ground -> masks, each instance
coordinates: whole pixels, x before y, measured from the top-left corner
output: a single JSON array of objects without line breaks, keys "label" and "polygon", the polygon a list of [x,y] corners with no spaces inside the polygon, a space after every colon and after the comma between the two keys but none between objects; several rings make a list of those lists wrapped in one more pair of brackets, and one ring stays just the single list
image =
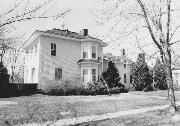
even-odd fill
[{"label": "ground", "polygon": [[[53,121],[67,118],[78,117],[93,115],[100,115],[112,112],[120,112],[126,110],[162,105],[168,104],[167,98],[167,91],[158,91],[154,92],[136,92],[124,93],[116,95],[108,96],[51,96],[39,95],[27,96],[8,98],[0,98],[0,126],[7,125],[14,125],[32,123],[37,122],[42,123],[48,121]],[[171,123],[175,125],[177,124],[170,122],[170,113],[164,110],[154,111],[130,116],[124,116],[120,118],[100,121],[82,124],[80,125],[96,125],[100,126],[109,125],[120,125],[124,126],[139,125],[144,125],[147,121],[147,125],[151,125],[164,124],[168,125]],[[177,100],[180,100],[180,91],[177,91],[176,94]]]}]

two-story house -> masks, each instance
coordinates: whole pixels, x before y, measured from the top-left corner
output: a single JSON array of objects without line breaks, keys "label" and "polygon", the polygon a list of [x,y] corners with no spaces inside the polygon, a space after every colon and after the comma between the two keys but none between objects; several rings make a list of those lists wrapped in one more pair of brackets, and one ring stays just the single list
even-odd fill
[{"label": "two-story house", "polygon": [[23,47],[26,53],[25,59],[24,78],[24,83],[38,83],[38,88],[43,89],[48,86],[50,81],[67,80],[77,80],[81,79],[85,83],[92,81],[97,81],[103,70],[103,47],[107,46],[107,44],[98,39],[92,37],[88,35],[88,29],[84,29],[79,33],[68,31],[69,30],[51,29],[53,30],[41,31],[35,31],[24,45]]}]

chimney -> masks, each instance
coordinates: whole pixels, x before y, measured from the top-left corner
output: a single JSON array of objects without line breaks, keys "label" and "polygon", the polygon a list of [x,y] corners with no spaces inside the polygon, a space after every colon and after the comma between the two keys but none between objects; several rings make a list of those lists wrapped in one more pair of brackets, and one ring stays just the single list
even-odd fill
[{"label": "chimney", "polygon": [[67,35],[69,32],[69,30],[67,29],[65,31]]},{"label": "chimney", "polygon": [[82,29],[80,32],[80,34],[84,36],[88,35],[88,29]]},{"label": "chimney", "polygon": [[121,49],[121,56],[126,56],[125,49]]},{"label": "chimney", "polygon": [[141,61],[145,61],[145,54],[143,53],[139,53],[138,55],[138,59]]}]

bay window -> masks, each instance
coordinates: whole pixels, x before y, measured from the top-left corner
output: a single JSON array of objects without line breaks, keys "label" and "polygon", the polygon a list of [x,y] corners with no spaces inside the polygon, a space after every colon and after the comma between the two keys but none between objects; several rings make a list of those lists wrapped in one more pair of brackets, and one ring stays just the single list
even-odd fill
[{"label": "bay window", "polygon": [[88,58],[88,46],[84,46],[83,49],[83,58]]},{"label": "bay window", "polygon": [[91,59],[96,59],[97,55],[97,53],[96,46],[86,45],[87,46],[83,46],[82,57],[84,59],[88,59],[86,58]]},{"label": "bay window", "polygon": [[88,82],[88,69],[83,69],[83,82]]},{"label": "bay window", "polygon": [[83,82],[93,82],[97,80],[97,69],[93,68],[83,68],[82,71]]},{"label": "bay window", "polygon": [[92,80],[93,82],[96,81],[96,69],[92,69]]},{"label": "bay window", "polygon": [[94,46],[92,46],[92,58],[96,59],[96,47]]}]

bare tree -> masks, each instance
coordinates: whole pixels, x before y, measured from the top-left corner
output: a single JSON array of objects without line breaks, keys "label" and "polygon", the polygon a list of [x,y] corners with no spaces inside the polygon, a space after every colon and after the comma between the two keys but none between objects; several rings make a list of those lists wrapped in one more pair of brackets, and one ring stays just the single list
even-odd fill
[{"label": "bare tree", "polygon": [[[138,34],[137,36],[141,36],[147,32],[146,36],[148,36],[151,40],[150,39],[152,45],[156,48],[156,52],[152,52],[155,53],[150,56],[151,57],[157,54],[158,52],[161,57],[162,62],[165,64],[167,73],[166,80],[169,88],[168,93],[170,98],[171,105],[174,110],[176,110],[175,98],[174,91],[172,75],[172,45],[177,43],[180,41],[178,40],[173,42],[173,38],[175,33],[178,29],[180,25],[179,25],[175,27],[171,24],[173,24],[173,18],[172,14],[175,10],[170,7],[172,7],[171,2],[171,0],[136,0],[132,1],[128,0],[118,0],[114,1],[114,3],[111,1],[107,1],[111,3],[111,4],[107,5],[109,6],[102,11],[101,10],[101,14],[106,15],[100,18],[102,22],[99,24],[104,24],[108,22],[112,23],[113,22],[114,23],[111,29],[112,32],[113,30],[117,32],[119,30],[118,34],[122,33],[127,35],[123,35],[123,36],[129,37],[129,34],[136,35],[133,33],[141,32],[141,35]],[[117,41],[122,38],[122,36],[122,35],[118,35],[121,37],[113,40]],[[118,29],[117,25],[121,24],[121,30]],[[143,43],[148,44],[144,42],[147,40],[147,37],[143,39]],[[144,49],[140,47],[140,44],[138,44],[140,49],[144,52],[146,52],[142,50]],[[123,18],[126,21],[122,21]],[[129,8],[127,6],[131,5]],[[122,18],[119,20],[117,19]],[[122,27],[123,25],[124,29]]]},{"label": "bare tree", "polygon": [[0,44],[1,58],[1,62],[2,60],[4,55],[7,49],[10,49],[15,48],[17,47],[12,47],[13,39],[8,37],[7,39],[5,36],[5,35],[8,31],[8,27],[13,27],[14,29],[13,23],[24,21],[28,21],[34,19],[44,19],[51,18],[55,20],[59,18],[63,18],[67,13],[71,11],[70,9],[65,9],[64,11],[60,12],[56,12],[56,14],[52,15],[48,15],[47,13],[49,10],[49,6],[53,6],[56,4],[50,4],[57,1],[55,0],[46,0],[38,5],[32,7],[31,2],[28,0],[22,0],[19,2],[14,1],[13,6],[12,8],[5,12],[0,14]]}]

